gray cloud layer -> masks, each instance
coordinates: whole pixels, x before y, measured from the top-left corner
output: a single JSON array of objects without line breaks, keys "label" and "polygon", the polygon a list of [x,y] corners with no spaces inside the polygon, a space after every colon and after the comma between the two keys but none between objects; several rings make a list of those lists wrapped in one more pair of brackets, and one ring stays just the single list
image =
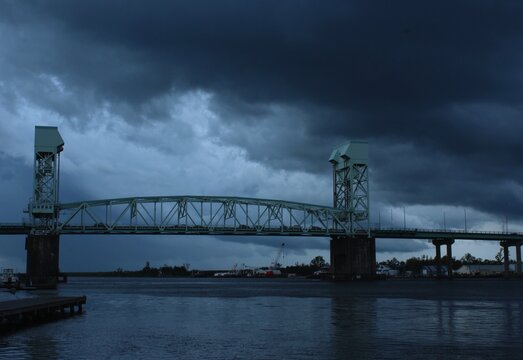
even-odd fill
[{"label": "gray cloud layer", "polygon": [[[332,147],[348,139],[366,138],[371,144],[373,204],[389,206],[439,205],[464,206],[495,218],[507,216],[520,222],[523,212],[523,171],[520,165],[523,101],[522,89],[523,73],[523,6],[519,1],[431,2],[406,1],[373,3],[345,1],[331,2],[231,1],[155,2],[146,6],[140,1],[84,2],[58,1],[3,2],[0,14],[0,104],[5,114],[26,118],[26,107],[43,109],[78,133],[87,133],[104,125],[106,133],[116,133],[125,141],[172,156],[190,159],[189,153],[208,140],[213,149],[234,149],[244,161],[272,170],[263,174],[280,173],[282,178],[303,173],[311,177],[288,197],[306,196],[309,201],[328,203],[330,195],[305,190],[318,179],[328,179],[330,172],[326,159]],[[242,195],[277,197],[286,195],[269,189],[263,179],[247,181],[241,175],[227,187],[204,187],[208,191],[233,193],[239,188]],[[185,104],[193,102],[202,115],[199,124],[184,121]],[[102,196],[102,191],[83,188],[85,196]],[[163,129],[173,130],[165,140],[156,135]],[[0,172],[1,182],[9,181],[9,171]],[[115,118],[121,119],[127,125],[116,125]],[[216,155],[223,162],[226,155]]]}]

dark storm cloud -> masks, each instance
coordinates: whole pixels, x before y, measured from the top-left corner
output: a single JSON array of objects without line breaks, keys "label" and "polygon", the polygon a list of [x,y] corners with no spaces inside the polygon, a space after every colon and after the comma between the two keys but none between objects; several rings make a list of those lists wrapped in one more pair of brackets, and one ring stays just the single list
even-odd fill
[{"label": "dark storm cloud", "polygon": [[[173,83],[229,91],[251,102],[285,102],[301,100],[369,111],[369,106],[394,107],[401,105],[418,108],[455,102],[466,102],[479,100],[520,101],[522,95],[512,92],[522,79],[514,76],[513,70],[520,67],[521,49],[514,48],[514,44],[522,39],[521,4],[509,2],[502,5],[489,2],[454,2],[429,4],[416,2],[384,3],[378,6],[362,2],[337,2],[326,6],[320,2],[197,2],[164,2],[145,8],[141,2],[45,2],[36,16],[47,14],[66,31],[72,31],[78,40],[119,47],[130,52],[124,59],[108,58],[109,62],[119,59],[122,68],[114,73],[113,84],[107,90],[118,96],[134,100],[165,92]],[[139,79],[139,86],[126,86]]]},{"label": "dark storm cloud", "polygon": [[523,5],[518,1],[432,2],[331,2],[229,1],[156,2],[146,7],[142,2],[117,1],[103,2],[42,1],[23,3],[7,2],[1,16],[6,27],[25,30],[16,34],[23,41],[12,55],[19,67],[12,65],[12,73],[27,79],[36,74],[54,74],[76,95],[76,101],[64,101],[28,88],[24,96],[51,108],[68,118],[77,118],[103,103],[133,124],[167,120],[166,110],[153,102],[170,91],[202,89],[213,94],[213,109],[221,116],[211,127],[218,142],[237,145],[245,149],[248,158],[276,169],[287,169],[329,175],[327,159],[332,147],[346,139],[365,138],[371,141],[372,180],[376,200],[398,204],[445,204],[470,206],[482,211],[519,217],[523,215],[522,174],[519,157],[522,152],[523,66]]},{"label": "dark storm cloud", "polygon": [[381,108],[404,106],[415,108],[478,100],[521,101],[521,95],[512,91],[522,79],[513,76],[520,63],[521,50],[513,47],[521,38],[521,4],[514,2],[499,4],[488,2],[436,2],[432,4],[413,2],[371,4],[364,2],[332,2],[327,6],[320,2],[215,2],[211,1],[181,2],[159,2],[147,7],[137,1],[89,2],[45,1],[19,6],[4,14],[4,18],[30,26],[32,22],[43,23],[61,36],[57,44],[73,39],[78,44],[99,46],[97,50],[106,50],[89,57],[79,56],[74,50],[61,53],[62,63],[41,63],[73,78],[96,82],[97,90],[127,101],[136,102],[166,92],[172,85],[205,88],[233,93],[249,102],[280,102],[307,101],[336,107],[368,111],[374,106]]},{"label": "dark storm cloud", "polygon": [[29,166],[25,165],[23,159],[11,157],[0,151],[0,180],[4,189],[9,189],[9,191],[1,191],[0,212],[2,215],[0,222],[8,222],[17,223],[22,222],[23,215],[23,210],[27,209],[27,205],[31,196],[32,184],[32,170]]},{"label": "dark storm cloud", "polygon": [[[27,165],[23,159],[10,156],[0,151],[0,180],[2,184],[0,207],[1,218],[0,222],[12,222],[19,223],[23,221],[28,221],[28,215],[24,213],[31,198],[33,186],[33,170],[31,166]],[[60,201],[67,202],[81,199],[92,198],[92,194],[88,194],[83,191],[80,184],[69,174],[66,173],[61,175],[60,184]]]}]

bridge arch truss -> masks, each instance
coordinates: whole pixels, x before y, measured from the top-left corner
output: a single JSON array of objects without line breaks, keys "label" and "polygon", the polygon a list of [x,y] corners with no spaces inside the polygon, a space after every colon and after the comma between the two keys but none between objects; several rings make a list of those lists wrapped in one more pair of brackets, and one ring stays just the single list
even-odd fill
[{"label": "bridge arch truss", "polygon": [[90,201],[62,204],[58,204],[59,214],[57,222],[51,232],[63,234],[205,234],[229,235],[291,235],[328,236],[349,234],[350,228],[348,221],[349,217],[346,210],[295,202],[236,197],[176,196],[164,197],[138,197]]}]

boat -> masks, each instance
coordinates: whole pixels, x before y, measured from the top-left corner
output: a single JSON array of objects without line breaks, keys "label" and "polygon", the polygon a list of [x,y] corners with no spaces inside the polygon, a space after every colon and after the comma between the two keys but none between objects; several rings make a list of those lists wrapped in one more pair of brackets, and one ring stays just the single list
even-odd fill
[{"label": "boat", "polygon": [[1,281],[4,286],[10,287],[10,285],[18,284],[19,283],[19,279],[12,268],[4,268],[1,275]]}]

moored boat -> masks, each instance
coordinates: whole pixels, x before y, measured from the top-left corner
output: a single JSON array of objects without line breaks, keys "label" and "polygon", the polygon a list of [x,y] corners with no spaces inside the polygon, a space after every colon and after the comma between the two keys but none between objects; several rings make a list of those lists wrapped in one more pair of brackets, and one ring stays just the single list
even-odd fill
[{"label": "moored boat", "polygon": [[19,283],[19,279],[12,268],[4,268],[1,275],[1,281],[3,286],[9,287],[11,286]]}]

